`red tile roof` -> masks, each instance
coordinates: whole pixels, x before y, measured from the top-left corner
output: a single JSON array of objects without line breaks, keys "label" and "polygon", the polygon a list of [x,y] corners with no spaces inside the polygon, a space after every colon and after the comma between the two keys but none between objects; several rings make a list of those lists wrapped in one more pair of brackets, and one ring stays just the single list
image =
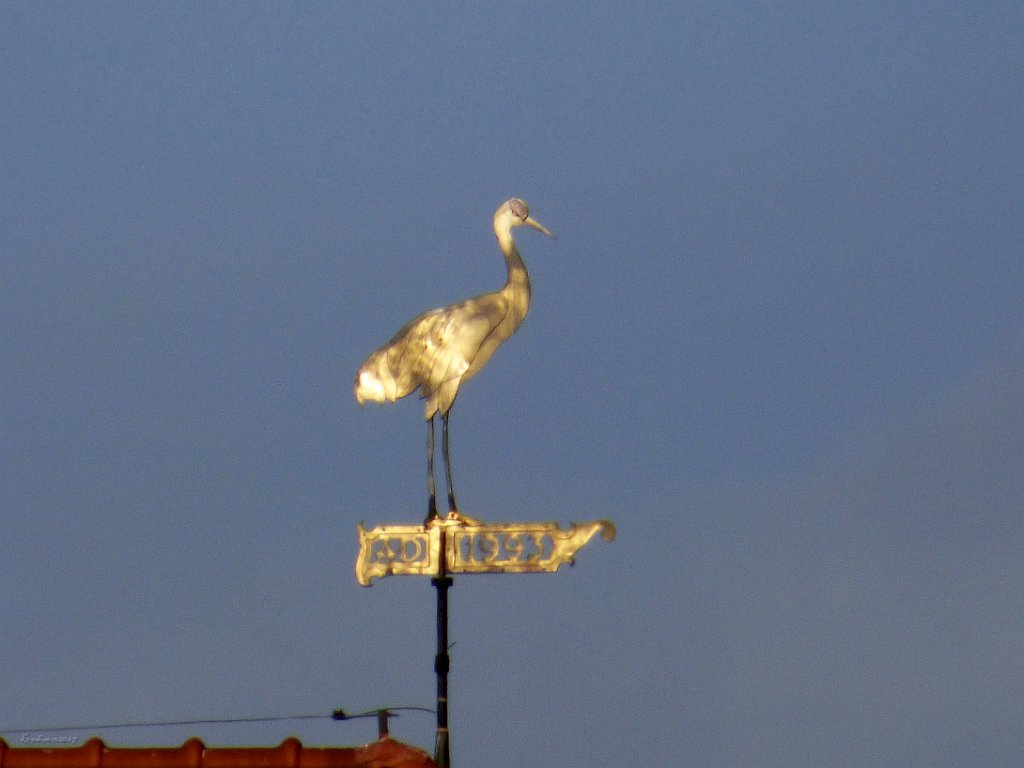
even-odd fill
[{"label": "red tile roof", "polygon": [[248,747],[208,748],[198,739],[190,739],[177,748],[142,747],[138,748],[107,747],[99,738],[93,738],[78,747],[12,747],[0,738],[0,768],[436,768],[434,762],[424,751],[387,738],[359,747],[305,747],[296,738],[289,738],[276,747]]}]

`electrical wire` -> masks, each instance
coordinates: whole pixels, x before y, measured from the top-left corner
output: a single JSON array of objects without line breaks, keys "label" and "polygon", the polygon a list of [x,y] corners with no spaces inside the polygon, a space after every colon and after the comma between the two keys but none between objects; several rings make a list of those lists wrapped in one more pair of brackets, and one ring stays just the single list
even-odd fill
[{"label": "electrical wire", "polygon": [[263,717],[243,717],[166,721],[113,723],[103,724],[52,726],[33,728],[0,728],[0,734],[27,732],[36,733],[44,733],[61,731],[102,730],[128,728],[247,723],[326,719],[338,721],[368,717],[375,717],[382,712],[397,716],[397,711],[419,711],[432,713],[436,710],[423,707],[411,706],[388,707],[349,714],[338,708],[328,715],[307,714],[299,715]]}]

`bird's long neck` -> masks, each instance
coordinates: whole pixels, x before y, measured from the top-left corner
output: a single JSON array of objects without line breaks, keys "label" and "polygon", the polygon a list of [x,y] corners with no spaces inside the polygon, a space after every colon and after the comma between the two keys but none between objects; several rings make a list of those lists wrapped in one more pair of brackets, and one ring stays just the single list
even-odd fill
[{"label": "bird's long neck", "polygon": [[525,265],[508,228],[496,228],[495,232],[501,249],[505,258],[507,269],[507,281],[501,292],[508,298],[518,325],[528,312],[531,294],[531,288],[530,279]]}]

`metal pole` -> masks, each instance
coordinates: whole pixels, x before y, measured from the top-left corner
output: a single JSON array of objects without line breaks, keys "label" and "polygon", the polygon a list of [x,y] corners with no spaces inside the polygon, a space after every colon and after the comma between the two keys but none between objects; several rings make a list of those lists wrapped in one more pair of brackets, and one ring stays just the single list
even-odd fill
[{"label": "metal pole", "polygon": [[431,580],[437,591],[437,651],[435,659],[435,670],[437,677],[437,700],[436,704],[437,726],[434,761],[439,768],[450,768],[450,756],[448,718],[448,674],[450,663],[448,648],[448,590],[452,585],[453,579],[447,575],[447,552],[445,527],[441,526],[440,531],[440,553],[438,575]]}]

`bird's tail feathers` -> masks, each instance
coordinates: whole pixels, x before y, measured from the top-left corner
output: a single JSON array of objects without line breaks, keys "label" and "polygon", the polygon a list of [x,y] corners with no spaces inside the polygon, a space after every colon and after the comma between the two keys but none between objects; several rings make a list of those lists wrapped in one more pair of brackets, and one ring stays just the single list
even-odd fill
[{"label": "bird's tail feathers", "polygon": [[418,386],[409,376],[397,377],[393,374],[386,349],[373,353],[360,368],[355,381],[354,392],[357,402],[361,405],[368,401],[379,403],[393,402],[411,393]]}]

